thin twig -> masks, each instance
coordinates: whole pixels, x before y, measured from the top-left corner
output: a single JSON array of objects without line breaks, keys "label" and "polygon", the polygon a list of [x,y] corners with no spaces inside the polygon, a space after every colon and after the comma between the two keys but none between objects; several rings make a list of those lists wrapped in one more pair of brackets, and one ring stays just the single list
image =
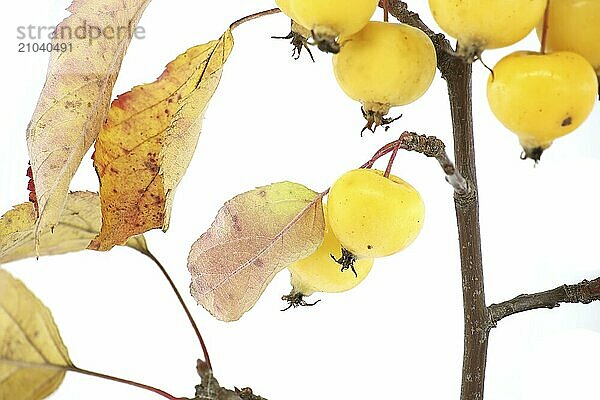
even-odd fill
[{"label": "thin twig", "polygon": [[199,341],[204,357],[206,363],[212,370],[212,366],[206,344],[194,319],[191,313],[173,280],[172,279],[169,274],[164,267],[160,262],[150,251],[146,249],[142,253],[152,260],[158,267],[171,287],[185,313]]},{"label": "thin twig", "polygon": [[260,18],[266,16],[279,13],[282,11],[278,8],[274,8],[272,9],[271,9],[255,13],[244,17],[234,22],[230,25],[230,30],[233,30],[243,24],[252,20]]},{"label": "thin twig", "polygon": [[[376,161],[391,152],[394,153],[399,149],[421,153],[428,157],[436,158],[446,175],[446,181],[453,187],[456,194],[460,196],[470,196],[470,190],[467,182],[452,162],[445,150],[445,144],[441,140],[434,136],[418,135],[417,133],[405,131],[401,134],[399,139],[388,143],[380,148],[372,157],[372,158],[358,168],[372,168]],[[393,162],[391,157],[384,175],[389,176]],[[393,153],[392,157],[396,157]]]},{"label": "thin twig", "polygon": [[532,294],[523,294],[512,299],[497,304],[493,304],[488,307],[490,326],[495,327],[500,320],[512,315],[523,312],[542,308],[551,309],[558,307],[563,303],[575,303],[588,304],[594,301],[600,301],[600,277],[591,281],[585,280],[577,284],[571,285],[563,285],[550,290]]},{"label": "thin twig", "polygon": [[401,146],[405,150],[418,152],[428,157],[436,158],[446,175],[446,180],[454,189],[456,194],[461,195],[467,195],[469,191],[467,182],[450,159],[445,149],[445,145],[443,141],[434,136],[419,135],[413,132],[403,132],[400,138]]}]

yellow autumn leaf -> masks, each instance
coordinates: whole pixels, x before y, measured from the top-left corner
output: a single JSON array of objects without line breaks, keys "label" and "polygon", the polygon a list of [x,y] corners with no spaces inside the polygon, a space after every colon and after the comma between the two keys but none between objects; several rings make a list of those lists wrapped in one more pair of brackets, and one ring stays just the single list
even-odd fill
[{"label": "yellow autumn leaf", "polygon": [[[69,194],[60,218],[52,233],[49,228],[39,234],[40,242],[39,255],[55,255],[79,251],[86,249],[90,242],[99,233],[101,222],[100,202],[98,194],[89,192],[75,192]],[[34,240],[34,233],[36,221],[36,215],[33,203],[27,202],[17,206],[0,217],[0,265],[10,262],[36,256]],[[143,235],[129,239],[127,245],[143,253],[148,252]]]},{"label": "yellow autumn leaf", "polygon": [[224,321],[235,321],[252,308],[275,275],[288,265],[313,253],[322,242],[324,234],[324,220],[321,195],[299,184],[288,182],[283,182],[260,188],[238,195],[226,203],[219,211],[211,227],[194,243],[188,258],[188,268],[192,276],[191,291],[197,302],[217,318]]},{"label": "yellow autumn leaf", "polygon": [[7,271],[0,270],[0,400],[40,400],[52,394],[61,384],[66,371],[57,367],[72,367],[73,365],[50,312],[27,288],[22,282],[14,278]]},{"label": "yellow autumn leaf", "polygon": [[103,219],[101,233],[90,245],[90,249],[105,251],[128,240],[132,236],[157,228],[167,229],[175,191],[193,156],[201,130],[202,119],[208,104],[219,83],[224,65],[233,47],[232,31],[228,30],[217,40],[191,48],[168,64],[164,72],[155,82],[137,87],[119,97],[113,102],[106,122],[95,145],[94,162],[99,177]]},{"label": "yellow autumn leaf", "polygon": [[70,182],[86,153],[96,138],[105,119],[109,106],[113,88],[133,32],[143,12],[150,0],[74,0],[68,9],[72,14],[57,26],[52,42],[53,46],[66,46],[67,52],[52,51],[46,80],[27,131],[27,143],[40,212],[37,231],[41,232],[57,224],[66,201]]}]

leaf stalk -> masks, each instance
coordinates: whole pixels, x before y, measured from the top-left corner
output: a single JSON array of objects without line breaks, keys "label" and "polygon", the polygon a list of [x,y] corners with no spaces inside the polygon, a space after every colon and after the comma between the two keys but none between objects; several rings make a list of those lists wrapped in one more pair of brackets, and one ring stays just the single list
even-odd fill
[{"label": "leaf stalk", "polygon": [[201,347],[206,365],[212,370],[212,366],[208,350],[202,335],[192,315],[176,285],[167,271],[160,261],[147,249],[142,251],[142,253],[153,261],[160,270],[172,289],[186,315],[197,337]]}]

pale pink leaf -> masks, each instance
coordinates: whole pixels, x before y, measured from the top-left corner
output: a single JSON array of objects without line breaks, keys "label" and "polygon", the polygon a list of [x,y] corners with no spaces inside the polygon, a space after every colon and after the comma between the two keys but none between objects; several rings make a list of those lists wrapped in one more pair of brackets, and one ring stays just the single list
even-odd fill
[{"label": "pale pink leaf", "polygon": [[238,195],[226,203],[218,213],[210,229],[201,236],[192,247],[188,260],[188,267],[192,276],[191,291],[198,303],[220,320],[231,321],[237,320],[253,307],[274,276],[288,265],[313,253],[323,240],[324,230],[324,221],[321,195],[299,184],[288,182],[282,182],[263,187]]}]

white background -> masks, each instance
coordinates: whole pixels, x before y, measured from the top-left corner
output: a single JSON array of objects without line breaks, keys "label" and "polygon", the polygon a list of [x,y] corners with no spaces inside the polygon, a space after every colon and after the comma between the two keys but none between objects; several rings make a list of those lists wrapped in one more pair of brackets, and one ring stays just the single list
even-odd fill
[{"label": "white background", "polygon": [[[462,355],[462,302],[456,230],[451,191],[436,163],[415,154],[400,154],[394,171],[419,189],[427,205],[427,222],[417,242],[401,254],[378,261],[369,278],[354,291],[338,295],[315,295],[324,300],[315,308],[281,312],[280,296],[289,291],[288,273],[280,273],[254,309],[236,323],[226,324],[216,321],[188,296],[187,254],[192,243],[209,225],[221,204],[236,194],[275,181],[294,180],[321,192],[342,173],[365,162],[378,147],[392,140],[404,129],[439,136],[451,147],[449,115],[444,83],[438,76],[429,92],[419,101],[398,111],[405,115],[388,133],[358,135],[363,123],[358,104],[345,97],[332,76],[330,56],[319,54],[315,65],[305,57],[295,63],[286,43],[269,37],[288,33],[288,21],[280,14],[244,25],[235,32],[236,44],[215,99],[210,105],[197,153],[177,193],[170,231],[148,233],[149,246],[168,268],[189,303],[208,344],[218,379],[226,386],[252,386],[256,392],[272,400],[403,398],[458,398]],[[555,143],[537,168],[519,159],[518,140],[493,119],[484,97],[488,71],[475,64],[474,89],[476,139],[481,195],[481,215],[487,298],[491,302],[600,276],[598,253],[600,145],[600,107],[579,131]],[[185,318],[159,272],[150,261],[128,249],[116,249],[107,255],[90,252],[18,262],[5,267],[21,279],[51,308],[74,361],[78,366],[152,384],[179,396],[191,396],[198,379],[193,368],[200,352]],[[597,394],[597,361],[600,357],[600,304],[563,306],[557,310],[533,312],[505,319],[491,335],[485,399],[556,399]],[[20,25],[53,25],[66,16],[67,0],[20,0],[0,14],[2,66],[0,157],[0,208],[3,212],[27,199],[25,131],[45,77],[47,54],[17,54],[16,28]],[[192,46],[218,37],[229,23],[244,15],[274,6],[270,0],[238,0],[216,1],[153,1],[142,19],[147,38],[132,42],[114,93],[126,92],[133,85],[153,81],[172,58]],[[133,388],[70,374],[52,400],[153,399],[158,396]],[[97,190],[98,184],[88,155],[71,188]],[[435,26],[423,0],[409,3]],[[492,66],[507,50],[485,53],[486,62]],[[518,47],[536,49],[538,42],[531,37]]]}]

